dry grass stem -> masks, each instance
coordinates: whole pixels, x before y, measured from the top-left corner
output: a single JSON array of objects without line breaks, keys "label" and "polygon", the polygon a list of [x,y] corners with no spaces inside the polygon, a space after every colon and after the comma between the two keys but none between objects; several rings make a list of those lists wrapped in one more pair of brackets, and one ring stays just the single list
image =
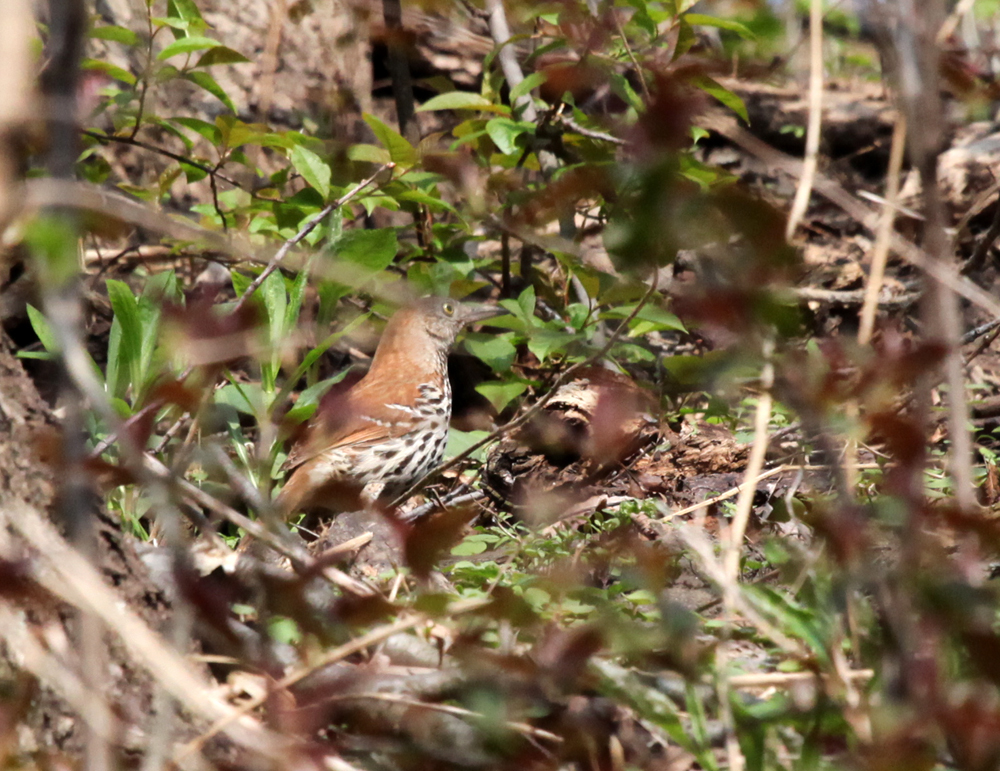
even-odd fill
[{"label": "dry grass stem", "polygon": [[811,197],[813,182],[817,168],[821,136],[823,93],[823,23],[822,0],[810,0],[810,69],[806,142],[802,173],[786,226],[786,240],[791,241],[798,225],[806,211]]}]

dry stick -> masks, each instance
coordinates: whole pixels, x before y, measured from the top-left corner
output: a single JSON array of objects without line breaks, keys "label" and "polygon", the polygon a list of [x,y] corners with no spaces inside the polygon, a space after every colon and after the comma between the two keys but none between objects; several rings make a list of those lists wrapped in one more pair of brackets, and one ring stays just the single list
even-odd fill
[{"label": "dry stick", "polygon": [[0,606],[0,638],[6,641],[9,651],[16,652],[19,667],[33,674],[41,683],[50,688],[74,710],[92,731],[108,742],[115,741],[119,721],[103,699],[95,699],[91,688],[78,675],[42,644],[40,636],[29,630],[22,610],[8,605],[5,600]]},{"label": "dry stick", "polygon": [[[242,704],[235,710],[235,714],[221,719],[201,735],[178,749],[173,758],[178,763],[191,753],[197,751],[209,740],[227,727],[233,720],[247,715],[264,704],[272,693],[287,689],[319,670],[333,664],[397,634],[408,631],[426,622],[426,617],[410,615],[371,630],[363,635],[326,652],[314,662],[278,680],[267,693]],[[447,610],[450,615],[468,612],[483,607],[492,601],[487,599],[473,599],[456,602]]]},{"label": "dry stick", "polygon": [[[736,496],[743,490],[747,483],[746,479],[743,484],[734,487],[709,499],[669,513],[660,518],[659,521],[668,521],[716,504]],[[828,469],[825,465],[782,465],[760,473],[753,479],[748,481],[754,486],[769,478],[789,471],[812,470],[819,471]],[[854,468],[874,470],[881,468],[878,464],[857,464]]]},{"label": "dry stick", "polygon": [[966,275],[981,269],[985,264],[988,253],[996,240],[1000,235],[1000,200],[997,200],[993,219],[987,231],[977,244],[974,251],[960,271]]},{"label": "dry stick", "polygon": [[899,180],[905,148],[906,130],[906,121],[903,115],[899,114],[895,122],[890,153],[885,205],[877,230],[869,277],[866,284],[864,304],[861,311],[858,335],[858,343],[863,346],[869,344],[874,328],[874,324],[890,246],[890,241],[894,226],[899,190]]},{"label": "dry stick", "polygon": [[[946,233],[946,212],[938,181],[938,160],[940,143],[944,133],[944,106],[940,96],[939,51],[930,30],[935,30],[943,19],[943,0],[926,1],[920,5],[920,17],[893,29],[899,60],[899,101],[908,116],[909,144],[913,165],[920,171],[925,219],[924,242],[929,261],[935,265],[948,266],[951,258],[951,242]],[[969,415],[960,347],[961,325],[959,304],[952,288],[933,276],[924,308],[926,334],[940,338],[945,343],[944,378],[948,388],[948,429],[950,441],[950,470],[956,502],[961,509],[970,510],[976,505],[972,475],[972,445],[968,425]],[[929,378],[921,378],[925,381],[918,391],[918,414],[929,411],[932,384]],[[915,488],[922,482],[915,477],[913,483]]]},{"label": "dry stick", "polygon": [[[773,673],[756,673],[730,676],[729,681],[732,686],[740,688],[779,687],[789,686],[804,682],[829,679],[829,675],[824,675],[811,672],[775,672]],[[875,675],[874,670],[870,669],[848,671],[846,679],[855,680],[871,680]]]},{"label": "dry stick", "polygon": [[[377,692],[361,692],[332,696],[324,701],[329,702],[337,702],[359,700],[374,700],[397,704],[462,717],[485,720],[486,716],[471,710],[451,705],[426,702],[398,694]],[[515,721],[502,721],[501,725],[511,731],[535,738],[560,743],[564,741],[562,737],[542,729],[537,728],[527,723]]]},{"label": "dry stick", "polygon": [[817,168],[822,122],[823,80],[823,17],[821,0],[811,0],[810,7],[810,81],[808,101],[809,109],[805,153],[802,173],[786,226],[785,239],[790,242],[802,217],[806,212],[812,192],[813,182]]},{"label": "dry stick", "polygon": [[649,287],[636,306],[615,330],[604,345],[595,353],[583,361],[569,367],[558,376],[546,394],[520,416],[499,427],[483,439],[475,443],[461,453],[427,473],[390,504],[391,509],[397,507],[432,477],[459,464],[485,445],[507,434],[523,425],[543,408],[563,384],[582,369],[602,359],[611,349],[629,325],[648,302],[658,286],[658,271],[654,269]]},{"label": "dry stick", "polygon": [[[894,126],[887,177],[886,194],[882,216],[879,222],[872,258],[870,271],[864,291],[864,301],[860,314],[858,341],[859,346],[866,346],[871,339],[889,252],[890,238],[893,232],[899,193],[899,180],[906,143],[906,120],[901,112],[897,117]],[[845,482],[849,490],[854,490],[857,480],[853,469],[857,459],[857,445],[855,437],[849,437],[847,442],[844,463]],[[847,406],[848,417],[853,420],[859,416],[859,404],[852,399]]]},{"label": "dry stick", "polygon": [[[303,570],[307,570],[316,562],[307,550],[293,541],[284,539],[278,534],[270,531],[259,522],[250,519],[184,479],[177,479],[168,468],[157,459],[147,454],[143,458],[146,469],[161,481],[176,484],[184,496],[198,505],[216,513],[228,521],[243,529],[252,537],[266,544],[278,553],[299,564]],[[359,596],[372,596],[376,593],[374,589],[333,567],[324,567],[320,574],[332,583]]]},{"label": "dry stick", "polygon": [[212,721],[229,717],[227,734],[237,743],[274,759],[280,759],[286,742],[281,737],[266,730],[255,721],[247,719],[245,725],[235,726],[231,723],[243,715],[214,695],[211,689],[179,654],[130,609],[122,603],[120,598],[84,556],[70,546],[40,512],[24,504],[15,502],[0,510],[0,521],[20,534],[35,553],[32,565],[38,583],[61,600],[98,618],[117,635],[132,659],[141,664],[158,683],[195,715]]},{"label": "dry stick", "polygon": [[292,249],[314,230],[327,216],[350,200],[373,181],[379,174],[388,169],[394,169],[396,164],[391,161],[379,167],[374,173],[362,181],[338,199],[324,207],[320,212],[306,222],[299,231],[282,245],[271,259],[263,271],[254,279],[234,305],[232,312],[237,313],[253,294],[261,285],[279,266]]},{"label": "dry stick", "polygon": [[771,417],[772,397],[770,391],[774,381],[774,368],[771,358],[774,347],[773,340],[769,339],[764,342],[763,351],[764,364],[761,376],[761,394],[757,403],[754,440],[750,453],[744,478],[744,482],[737,501],[736,511],[727,532],[723,547],[724,552],[723,567],[732,587],[736,587],[740,572],[740,560],[743,540],[749,520],[756,487],[753,481],[760,475],[765,458],[768,444],[768,425]]},{"label": "dry stick", "polygon": [[[996,317],[1000,317],[1000,301],[968,279],[959,275],[950,266],[931,259],[925,251],[897,233],[892,232],[890,242],[891,248],[901,257],[972,303]],[[704,128],[715,131],[777,170],[796,178],[801,176],[802,162],[777,150],[754,136],[740,126],[730,116],[708,115],[703,117],[701,122]],[[877,232],[880,216],[839,185],[818,172],[814,181],[814,189],[872,232]]]},{"label": "dry stick", "polygon": [[[760,474],[765,458],[768,442],[768,425],[771,417],[772,399],[770,391],[774,380],[774,368],[771,358],[774,346],[773,339],[767,338],[762,348],[764,363],[761,376],[762,391],[757,403],[754,441],[747,464],[743,487],[737,500],[736,510],[723,541],[723,555],[722,568],[725,581],[723,588],[724,607],[730,624],[734,622],[736,616],[740,560],[743,541],[750,516],[756,486],[750,482]],[[741,771],[745,766],[745,760],[736,737],[730,700],[726,664],[729,656],[728,645],[722,643],[717,653],[717,663],[720,673],[717,683],[721,717],[726,730],[726,739],[725,743],[730,769]],[[814,13],[818,0],[813,0]]]},{"label": "dry stick", "polygon": [[208,175],[222,180],[237,188],[242,188],[238,181],[220,172],[217,168],[204,164],[168,150],[132,137],[113,135],[87,129],[83,129],[81,133],[98,141],[103,144],[115,143],[127,145],[150,151],[171,159],[181,164],[200,170]]}]

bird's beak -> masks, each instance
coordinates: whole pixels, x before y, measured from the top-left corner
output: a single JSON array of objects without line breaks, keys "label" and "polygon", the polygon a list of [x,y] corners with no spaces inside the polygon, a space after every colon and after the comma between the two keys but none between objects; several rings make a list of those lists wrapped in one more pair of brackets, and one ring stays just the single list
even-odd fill
[{"label": "bird's beak", "polygon": [[463,323],[468,324],[473,323],[497,316],[508,314],[507,310],[501,307],[482,304],[476,305],[466,305],[463,317]]}]

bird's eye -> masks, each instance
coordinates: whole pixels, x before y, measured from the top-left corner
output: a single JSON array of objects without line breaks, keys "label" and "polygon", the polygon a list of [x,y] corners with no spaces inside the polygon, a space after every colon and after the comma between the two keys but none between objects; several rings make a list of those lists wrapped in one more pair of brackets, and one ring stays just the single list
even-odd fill
[{"label": "bird's eye", "polygon": [[454,316],[455,312],[455,305],[449,302],[447,302],[442,305],[442,310],[445,315],[449,316]]}]

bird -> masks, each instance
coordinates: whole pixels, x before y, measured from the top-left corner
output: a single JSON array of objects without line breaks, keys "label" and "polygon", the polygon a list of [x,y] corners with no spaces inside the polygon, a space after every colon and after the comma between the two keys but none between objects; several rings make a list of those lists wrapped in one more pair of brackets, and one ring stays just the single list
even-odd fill
[{"label": "bird", "polygon": [[282,467],[290,473],[274,504],[286,521],[300,511],[319,509],[343,512],[390,502],[441,462],[447,441],[453,399],[447,371],[447,355],[459,332],[469,324],[507,313],[502,307],[468,304],[445,298],[425,297],[397,311],[387,323],[367,374],[343,395],[317,412]]}]

